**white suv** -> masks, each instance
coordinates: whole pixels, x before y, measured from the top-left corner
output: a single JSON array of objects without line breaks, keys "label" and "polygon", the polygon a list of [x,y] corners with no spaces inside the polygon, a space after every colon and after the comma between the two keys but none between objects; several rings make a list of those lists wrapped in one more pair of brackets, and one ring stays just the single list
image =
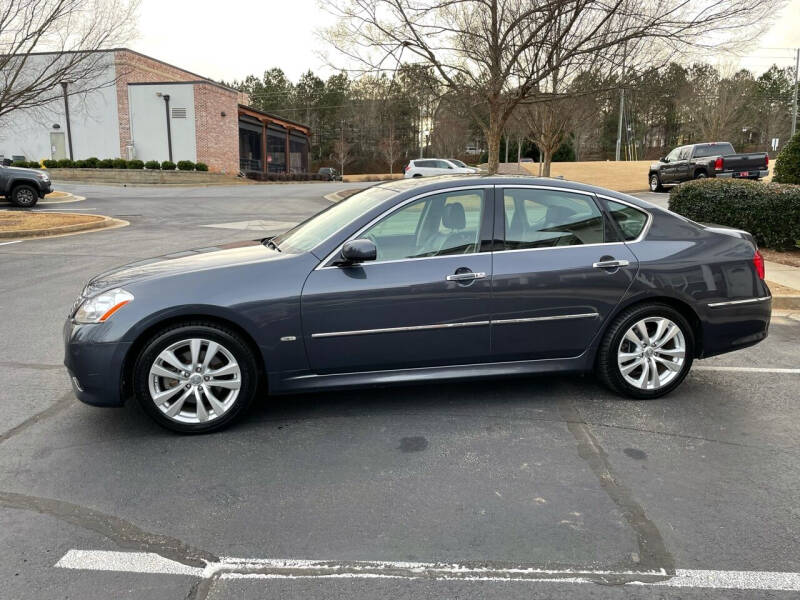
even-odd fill
[{"label": "white suv", "polygon": [[478,173],[477,169],[468,167],[460,161],[448,159],[413,159],[405,168],[405,178],[411,178],[450,174],[461,174]]}]

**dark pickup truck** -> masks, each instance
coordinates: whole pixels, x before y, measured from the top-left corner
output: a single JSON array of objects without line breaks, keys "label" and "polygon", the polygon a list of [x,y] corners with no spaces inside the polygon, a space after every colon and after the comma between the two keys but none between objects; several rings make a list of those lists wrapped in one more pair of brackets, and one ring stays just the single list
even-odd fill
[{"label": "dark pickup truck", "polygon": [[731,143],[725,142],[714,142],[688,145],[675,148],[666,156],[651,164],[648,177],[650,190],[654,192],[663,191],[665,186],[669,186],[690,180],[711,177],[719,177],[757,179],[768,176],[769,158],[767,153],[750,153],[736,154]]},{"label": "dark pickup truck", "polygon": [[11,167],[0,165],[0,197],[4,197],[17,206],[28,208],[34,206],[39,200],[52,191],[52,185],[49,176],[43,171],[34,169]]}]

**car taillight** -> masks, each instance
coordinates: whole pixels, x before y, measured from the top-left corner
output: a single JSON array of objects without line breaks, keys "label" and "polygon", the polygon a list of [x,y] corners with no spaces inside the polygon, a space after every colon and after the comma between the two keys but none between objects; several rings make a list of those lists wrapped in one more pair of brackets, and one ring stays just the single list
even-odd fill
[{"label": "car taillight", "polygon": [[760,252],[757,249],[753,258],[753,263],[758,276],[763,281],[765,277],[765,266],[764,259]]},{"label": "car taillight", "polygon": [[723,169],[723,159],[720,157],[718,157],[715,162],[715,170],[718,171],[722,171]]},{"label": "car taillight", "polygon": [[404,171],[407,172],[409,171],[411,167],[409,162],[409,164],[408,164],[404,167]]},{"label": "car taillight", "polygon": [[770,159],[768,154],[766,157],[766,167],[770,166],[769,165]]}]

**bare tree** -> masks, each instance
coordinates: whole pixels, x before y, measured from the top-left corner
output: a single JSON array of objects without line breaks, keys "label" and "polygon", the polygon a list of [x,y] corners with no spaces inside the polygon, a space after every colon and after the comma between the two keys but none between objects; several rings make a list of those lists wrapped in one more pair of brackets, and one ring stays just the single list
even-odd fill
[{"label": "bare tree", "polygon": [[390,175],[393,175],[393,167],[400,154],[400,141],[396,138],[394,122],[390,122],[388,127],[387,136],[380,141],[378,145],[379,151],[385,159],[389,166]]},{"label": "bare tree", "polygon": [[97,51],[123,45],[133,37],[139,0],[1,0],[0,5],[0,120],[12,111],[40,108],[60,97],[63,92],[61,84],[69,84],[69,93],[84,93],[113,83],[102,78],[109,72],[106,55]]},{"label": "bare tree", "polygon": [[340,166],[340,174],[344,177],[344,168],[352,159],[351,152],[351,144],[345,141],[343,137],[341,139],[337,139],[333,144],[333,157]]},{"label": "bare tree", "polygon": [[626,70],[634,69],[635,49],[647,49],[647,62],[651,64],[656,49],[665,57],[678,48],[718,47],[742,42],[746,32],[752,37],[759,34],[779,6],[766,0],[538,0],[321,0],[326,9],[337,17],[337,23],[325,33],[328,40],[346,56],[370,70],[391,70],[404,59],[431,67],[446,89],[471,98],[468,111],[484,132],[489,147],[489,171],[497,172],[501,134],[510,115],[554,70],[588,62],[622,65],[624,58]]}]

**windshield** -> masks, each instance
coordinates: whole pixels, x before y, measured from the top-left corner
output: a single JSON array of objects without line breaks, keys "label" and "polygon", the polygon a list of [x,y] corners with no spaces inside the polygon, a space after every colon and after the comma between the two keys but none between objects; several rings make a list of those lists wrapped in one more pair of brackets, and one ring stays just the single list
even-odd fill
[{"label": "windshield", "polygon": [[356,219],[396,193],[387,189],[378,187],[372,187],[358,193],[324,210],[285,233],[272,239],[273,243],[277,245],[281,251],[287,251],[291,253],[307,252]]},{"label": "windshield", "polygon": [[467,165],[463,162],[459,160],[453,159],[448,159],[449,161],[450,162],[461,168],[467,168]]}]

